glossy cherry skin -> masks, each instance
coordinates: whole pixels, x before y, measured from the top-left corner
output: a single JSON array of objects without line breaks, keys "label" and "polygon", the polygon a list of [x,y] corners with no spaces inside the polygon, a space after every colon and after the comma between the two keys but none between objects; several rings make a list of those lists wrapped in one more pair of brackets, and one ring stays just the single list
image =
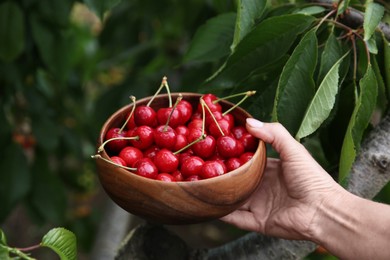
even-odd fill
[{"label": "glossy cherry skin", "polygon": [[181,134],[177,134],[176,143],[173,150],[176,151],[177,151],[187,146],[188,145],[188,141],[186,136]]},{"label": "glossy cherry skin", "polygon": [[204,161],[203,159],[197,156],[189,156],[181,165],[180,170],[182,174],[185,178],[190,176],[193,175],[199,175],[205,162]]},{"label": "glossy cherry skin", "polygon": [[134,129],[136,126],[134,118],[134,114],[133,114],[128,121],[126,125],[126,128],[130,130],[130,129]]},{"label": "glossy cherry skin", "polygon": [[199,175],[194,175],[190,176],[186,178],[185,177],[185,181],[198,181],[202,179]]},{"label": "glossy cherry skin", "polygon": [[247,134],[247,131],[244,126],[236,126],[231,129],[231,132],[236,139],[239,140],[246,132]]},{"label": "glossy cherry skin", "polygon": [[[124,140],[113,140],[108,142],[105,146],[106,150],[111,154],[115,154],[119,153],[122,149],[128,145],[128,140],[122,139]],[[108,130],[105,136],[105,140],[112,139],[110,138],[115,138],[126,137],[127,133],[127,131],[120,131],[120,128],[112,128]]]},{"label": "glossy cherry skin", "polygon": [[138,136],[139,140],[130,140],[130,142],[133,146],[142,150],[144,150],[150,147],[154,142],[154,130],[150,126],[145,125],[141,126],[140,126],[135,129],[128,132],[128,135],[133,137]]},{"label": "glossy cherry skin", "polygon": [[217,150],[220,155],[225,158],[237,157],[238,153],[240,152],[242,153],[243,146],[239,144],[238,143],[238,142],[234,137],[230,136],[222,136],[217,139]]},{"label": "glossy cherry skin", "polygon": [[240,159],[241,163],[243,164],[249,161],[254,155],[254,153],[252,152],[246,152],[242,154],[239,159]]},{"label": "glossy cherry skin", "polygon": [[190,119],[192,115],[193,111],[192,104],[185,100],[182,100],[178,103],[177,108],[181,113],[181,119],[180,123],[181,125],[185,125]]},{"label": "glossy cherry skin", "polygon": [[147,157],[153,160],[155,156],[160,149],[161,148],[156,147],[158,146],[153,145],[152,146],[146,149],[143,153],[144,157]]},{"label": "glossy cherry skin", "polygon": [[199,118],[200,119],[194,119],[189,122],[187,126],[188,129],[190,130],[194,128],[197,128],[202,129],[203,125],[203,120]]},{"label": "glossy cherry skin", "polygon": [[222,175],[226,173],[226,167],[222,162],[218,161],[206,161],[203,166],[201,171],[199,175],[202,178],[206,179],[216,177]]},{"label": "glossy cherry skin", "polygon": [[156,144],[159,148],[166,148],[170,150],[173,150],[176,143],[177,135],[173,128],[169,126],[161,125],[155,129],[154,134],[154,140]]},{"label": "glossy cherry skin", "polygon": [[177,182],[179,181],[183,181],[184,179],[183,175],[182,174],[179,170],[177,170],[172,173],[171,174]]},{"label": "glossy cherry skin", "polygon": [[[215,103],[212,102],[218,98],[213,94],[211,94],[209,93],[202,96],[202,98],[205,102],[211,111],[222,111],[222,108],[220,104],[218,103],[213,104]],[[198,112],[200,112],[202,111],[201,104],[200,102],[197,109]]]},{"label": "glossy cherry skin", "polygon": [[175,177],[168,173],[161,173],[157,175],[156,180],[158,180],[168,182],[174,182],[176,181]]},{"label": "glossy cherry skin", "polygon": [[111,161],[119,165],[123,166],[127,166],[126,163],[121,157],[117,156],[113,156],[109,159],[111,159]]},{"label": "glossy cherry skin", "polygon": [[[180,110],[176,109],[174,109],[171,107],[167,107],[165,108],[160,108],[157,112],[157,118],[159,125],[165,125],[167,122],[169,120],[168,125],[172,127],[173,128],[175,128],[180,125],[182,120],[182,116]],[[169,118],[169,117],[171,113],[171,117]]]},{"label": "glossy cherry skin", "polygon": [[238,140],[243,144],[245,152],[246,151],[252,152],[256,151],[258,144],[258,139],[249,133],[247,132],[243,134]]},{"label": "glossy cherry skin", "polygon": [[215,153],[216,147],[216,141],[214,137],[210,135],[207,135],[204,140],[202,140],[194,144],[193,144],[192,148],[195,154],[205,159],[209,158],[210,157]]},{"label": "glossy cherry skin", "polygon": [[156,127],[157,125],[157,118],[156,111],[152,108],[148,106],[137,106],[139,107],[135,108],[134,115],[134,120],[136,125],[139,126],[146,125],[152,127]]},{"label": "glossy cherry skin", "polygon": [[143,157],[143,153],[138,148],[131,146],[126,146],[128,147],[123,148],[119,154],[119,157],[123,159],[128,167],[134,167],[134,164]]},{"label": "glossy cherry skin", "polygon": [[243,164],[241,160],[239,158],[233,157],[225,161],[225,164],[228,172],[232,171],[238,168]]},{"label": "glossy cherry skin", "polygon": [[134,166],[136,169],[135,173],[140,176],[152,179],[154,179],[156,178],[158,174],[158,170],[156,166],[154,164],[151,159],[147,158],[144,157],[136,162]]},{"label": "glossy cherry skin", "polygon": [[[216,138],[217,138],[223,135],[229,135],[231,132],[231,126],[228,121],[224,119],[221,119],[217,121],[217,124],[214,122],[212,122],[209,126],[209,133]],[[222,134],[221,132],[222,129]],[[217,127],[219,126],[219,128]],[[218,126],[217,125],[218,124]]]},{"label": "glossy cherry skin", "polygon": [[179,165],[179,160],[178,156],[173,154],[169,149],[164,148],[157,152],[157,153],[153,160],[154,163],[159,171],[160,172],[170,173],[176,171]]},{"label": "glossy cherry skin", "polygon": [[188,136],[189,132],[189,131],[188,127],[184,125],[181,125],[175,128],[175,132],[179,135],[180,134],[186,136]]}]

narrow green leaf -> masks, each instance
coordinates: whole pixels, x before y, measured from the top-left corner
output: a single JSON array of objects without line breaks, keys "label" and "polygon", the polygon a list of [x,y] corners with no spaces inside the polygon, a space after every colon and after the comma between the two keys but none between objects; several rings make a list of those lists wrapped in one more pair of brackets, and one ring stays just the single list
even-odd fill
[{"label": "narrow green leaf", "polygon": [[341,151],[341,154],[339,170],[339,181],[343,182],[347,177],[358,152],[363,135],[368,125],[375,107],[377,96],[378,86],[375,74],[370,64],[369,64],[365,75],[360,81],[360,93],[348,126]]},{"label": "narrow green leaf", "polygon": [[203,61],[201,62],[215,61],[230,54],[230,46],[233,40],[234,29],[234,25],[236,17],[236,14],[232,13],[226,13],[215,17],[208,20],[206,24],[200,26],[195,35],[184,58],[184,62],[193,61]]},{"label": "narrow green leaf", "polygon": [[54,228],[49,231],[43,238],[41,244],[43,246],[48,247],[55,251],[59,255],[61,260],[77,260],[77,248],[76,237],[74,233],[64,228]]},{"label": "narrow green leaf", "polygon": [[339,42],[333,32],[331,33],[330,33],[321,56],[321,62],[319,71],[318,76],[318,83],[322,82],[322,81],[324,77],[329,71],[332,67],[343,55],[343,51],[341,47]]},{"label": "narrow green leaf", "polygon": [[287,62],[284,67],[279,81],[274,105],[273,116],[273,120],[281,122],[294,136],[298,129],[307,107],[314,94],[315,88],[315,84],[313,79],[313,75],[317,61],[317,39],[315,30],[314,29],[305,34]]},{"label": "narrow green leaf", "polygon": [[0,59],[8,62],[13,60],[20,55],[24,48],[25,40],[24,36],[25,30],[24,23],[24,17],[22,11],[16,3],[12,1],[7,1],[0,4]]},{"label": "narrow green leaf", "polygon": [[324,7],[320,6],[311,6],[307,7],[300,9],[294,13],[298,13],[308,15],[312,15],[319,14],[325,11],[326,9]]},{"label": "narrow green leaf", "polygon": [[364,40],[367,41],[369,40],[375,31],[382,18],[384,14],[384,8],[382,5],[372,2],[374,1],[369,1],[366,6],[364,20],[363,24],[364,32]]},{"label": "narrow green leaf", "polygon": [[297,140],[303,138],[311,134],[316,131],[325,120],[326,120],[334,106],[339,87],[339,68],[341,63],[347,54],[345,54],[342,58],[337,61],[329,71],[322,82],[318,89],[307,110],[304,117],[301,125],[296,136]]},{"label": "narrow green leaf", "polygon": [[211,85],[223,88],[228,88],[233,86],[251,75],[251,73],[278,60],[286,54],[298,35],[307,29],[314,21],[314,17],[300,14],[287,15],[274,17],[265,20],[259,24],[242,39],[236,47],[235,51],[227,60],[215,74],[206,81],[206,87]]},{"label": "narrow green leaf", "polygon": [[5,234],[1,228],[0,229],[0,245],[7,245],[7,240]]},{"label": "narrow green leaf", "polygon": [[237,12],[237,16],[235,28],[233,44],[232,43],[231,49],[234,50],[237,45],[253,28],[257,19],[261,17],[265,9],[267,1],[265,0],[238,0],[237,7],[238,5]]},{"label": "narrow green leaf", "polygon": [[1,200],[0,215],[0,224],[7,217],[9,213],[17,203],[21,201],[26,195],[30,188],[30,174],[26,157],[24,155],[21,147],[11,141],[7,146],[3,147],[2,148],[4,152],[0,161],[0,196]]}]

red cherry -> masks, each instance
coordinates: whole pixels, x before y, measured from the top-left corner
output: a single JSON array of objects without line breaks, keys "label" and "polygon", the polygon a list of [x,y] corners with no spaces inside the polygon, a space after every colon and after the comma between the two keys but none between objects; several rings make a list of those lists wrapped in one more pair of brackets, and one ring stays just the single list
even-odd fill
[{"label": "red cherry", "polygon": [[[217,121],[217,124],[214,122],[212,122],[209,126],[209,133],[216,138],[222,136],[221,129],[224,135],[229,135],[231,132],[231,126],[228,121],[224,119],[221,119]],[[219,126],[219,128],[217,127]],[[218,126],[217,125],[218,124]]]},{"label": "red cherry", "polygon": [[190,143],[196,140],[202,136],[202,129],[200,128],[189,128],[189,133],[187,137],[189,143]]},{"label": "red cherry", "polygon": [[[238,153],[241,150],[237,140],[233,137],[229,136],[222,136],[217,139],[217,150],[219,154],[225,158],[236,157]],[[242,145],[241,148],[243,148]]]},{"label": "red cherry", "polygon": [[192,156],[193,154],[192,150],[188,149],[186,149],[186,151],[179,154],[179,165],[182,165],[184,162],[186,160]]},{"label": "red cherry", "polygon": [[137,168],[136,172],[135,172],[137,175],[152,179],[154,179],[156,178],[158,174],[158,170],[156,166],[154,164],[151,159],[147,158],[142,158],[135,163],[134,167]]},{"label": "red cherry", "polygon": [[115,163],[122,166],[127,166],[126,163],[121,157],[117,156],[113,156],[109,159]]},{"label": "red cherry", "polygon": [[[162,108],[158,109],[157,114],[157,119],[159,124],[161,125],[165,125],[169,119],[169,120],[168,125],[174,128],[181,124],[182,118],[181,112],[177,109],[173,109],[172,107],[165,107],[167,108]],[[171,115],[170,119],[169,117],[171,113]]]},{"label": "red cherry", "polygon": [[238,140],[243,144],[245,152],[246,151],[252,152],[256,151],[258,144],[258,139],[249,133],[247,132],[248,133],[244,133]]},{"label": "red cherry", "polygon": [[218,161],[206,161],[204,164],[200,173],[199,176],[205,179],[216,177],[224,174],[225,172],[226,174],[226,167],[222,162]]},{"label": "red cherry", "polygon": [[184,126],[185,125],[181,125],[175,128],[175,132],[179,135],[180,134],[186,136],[188,135],[189,131],[188,127]]},{"label": "red cherry", "polygon": [[188,177],[184,180],[187,181],[197,181],[201,180],[201,177],[198,175],[193,175]]},{"label": "red cherry", "polygon": [[196,112],[194,113],[193,113],[192,117],[191,115],[191,120],[200,119],[202,119],[202,112]]},{"label": "red cherry", "polygon": [[156,180],[158,180],[168,182],[175,182],[176,180],[171,174],[165,173],[161,173],[157,175]]},{"label": "red cherry", "polygon": [[145,125],[141,126],[140,126],[135,129],[131,131],[129,131],[128,136],[134,137],[137,136],[140,138],[137,140],[130,140],[130,142],[133,146],[142,150],[144,150],[150,147],[154,142],[154,130],[150,126]]},{"label": "red cherry", "polygon": [[[128,142],[129,141],[124,139],[122,140],[118,139],[120,140],[113,140],[107,143],[106,145],[107,149],[110,153],[115,154],[119,152],[125,147],[127,146]],[[120,128],[112,128],[108,130],[105,136],[105,140],[108,140],[114,138],[126,137],[127,133],[127,131],[122,130],[121,132]]]},{"label": "red cherry", "polygon": [[133,114],[128,121],[126,125],[126,128],[130,130],[130,129],[134,129],[136,126],[134,118],[134,114]]},{"label": "red cherry", "polygon": [[183,125],[187,123],[190,119],[192,115],[193,109],[191,103],[185,100],[182,100],[178,103],[177,108],[181,113],[181,120],[180,124]]},{"label": "red cherry", "polygon": [[186,137],[187,136],[181,135],[183,134],[178,134],[176,139],[176,143],[173,150],[176,151],[177,151],[183,148],[188,145],[188,141]]},{"label": "red cherry", "polygon": [[153,161],[156,166],[160,172],[164,172],[169,173],[173,172],[177,169],[179,164],[179,160],[178,156],[174,155],[171,151],[165,148],[163,149],[162,149],[158,152],[157,153]]},{"label": "red cherry", "polygon": [[242,154],[239,159],[240,159],[241,163],[244,164],[249,161],[249,160],[253,158],[254,153],[252,152],[246,152]]},{"label": "red cherry", "polygon": [[174,131],[172,127],[163,125],[160,125],[155,129],[154,134],[154,140],[157,146],[161,148],[166,148],[172,151],[176,143],[177,135],[175,131]]},{"label": "red cherry", "polygon": [[193,144],[192,148],[195,154],[203,158],[208,158],[214,154],[215,153],[216,145],[216,141],[214,137],[210,135],[207,135],[204,140],[202,140],[194,144]]},{"label": "red cherry", "polygon": [[223,119],[222,112],[220,111],[212,111],[212,114],[210,114],[207,110],[206,115],[206,119],[205,117],[206,123],[207,124],[215,123],[215,121],[217,121],[221,119]]},{"label": "red cherry", "polygon": [[143,153],[137,148],[132,146],[128,146],[124,148],[123,148],[119,154],[119,157],[123,159],[128,167],[133,167],[136,162],[140,159],[143,158]]},{"label": "red cherry", "polygon": [[223,115],[222,118],[226,120],[230,125],[230,128],[233,128],[235,126],[235,122],[234,118],[232,114],[225,114],[227,115]]},{"label": "red cherry", "polygon": [[247,131],[244,126],[236,126],[232,128],[231,132],[236,139],[238,140],[242,137],[244,133],[247,133]]},{"label": "red cherry", "polygon": [[185,160],[181,165],[180,170],[182,174],[184,177],[188,177],[192,175],[199,175],[205,162],[204,161],[203,159],[197,156],[191,156]]},{"label": "red cherry", "polygon": [[139,126],[146,125],[152,127],[158,126],[157,125],[157,118],[156,113],[154,109],[148,106],[139,106],[135,109],[134,114],[134,120],[136,125]]},{"label": "red cherry", "polygon": [[195,128],[197,128],[202,129],[203,127],[203,120],[199,118],[200,119],[194,119],[189,122],[187,126],[187,127],[189,130]]},{"label": "red cherry", "polygon": [[177,170],[172,173],[170,174],[174,177],[175,181],[183,181],[184,179],[183,175],[182,174],[179,170]]},{"label": "red cherry", "polygon": [[242,165],[242,161],[239,158],[233,157],[226,160],[225,164],[228,172],[232,171],[238,168]]},{"label": "red cherry", "polygon": [[153,145],[152,146],[146,149],[143,154],[144,157],[147,157],[153,160],[155,156],[160,149],[157,146]]},{"label": "red cherry", "polygon": [[[220,104],[218,103],[213,103],[214,100],[217,100],[217,97],[215,95],[211,94],[206,94],[202,96],[202,98],[211,111],[222,111],[222,108]],[[197,109],[198,112],[202,112],[202,108],[200,102]]]}]

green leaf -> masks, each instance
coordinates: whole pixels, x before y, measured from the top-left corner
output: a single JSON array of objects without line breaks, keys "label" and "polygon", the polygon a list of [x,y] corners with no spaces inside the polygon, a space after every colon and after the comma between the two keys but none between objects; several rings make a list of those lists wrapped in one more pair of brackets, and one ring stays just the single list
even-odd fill
[{"label": "green leaf", "polygon": [[312,15],[319,14],[325,11],[326,9],[324,7],[320,6],[311,6],[307,7],[298,10],[294,13],[306,14],[304,15]]},{"label": "green leaf", "polygon": [[344,1],[340,1],[340,3],[338,7],[337,15],[344,13],[348,7],[350,2],[350,0],[342,0]]},{"label": "green leaf", "polygon": [[48,247],[55,251],[59,255],[61,260],[77,260],[77,248],[76,237],[74,233],[64,228],[54,228],[49,231],[43,238],[41,244],[43,246]]},{"label": "green leaf", "polygon": [[311,134],[317,130],[320,126],[328,117],[330,113],[334,106],[339,87],[339,68],[341,63],[347,54],[346,54],[335,63],[324,78],[308,108],[303,119],[300,127],[296,136],[297,140],[303,138]]},{"label": "green leaf", "polygon": [[279,80],[274,106],[273,115],[273,120],[282,123],[294,136],[298,129],[307,107],[314,94],[315,88],[315,84],[313,79],[313,75],[317,61],[317,39],[315,30],[314,29],[307,32],[298,45],[285,65]]},{"label": "green leaf", "polygon": [[282,16],[272,17],[263,21],[259,24],[243,38],[237,46],[234,52],[216,73],[206,81],[206,86],[216,86],[220,88],[229,88],[249,77],[251,73],[276,61],[285,55],[288,51],[298,35],[307,29],[314,21],[314,17],[298,14],[291,14]]},{"label": "green leaf", "polygon": [[215,61],[230,54],[230,46],[233,40],[234,28],[234,23],[236,18],[236,14],[232,13],[226,13],[215,17],[208,20],[206,24],[200,26],[195,35],[184,58],[184,61],[203,61],[201,62]]},{"label": "green leaf", "polygon": [[371,65],[369,64],[365,75],[360,81],[360,92],[348,126],[341,151],[341,154],[339,170],[339,181],[342,182],[347,177],[358,152],[363,135],[368,125],[375,107],[377,97],[378,87],[376,77]]},{"label": "green leaf", "polygon": [[0,161],[0,196],[1,200],[0,215],[0,224],[6,218],[9,213],[17,203],[21,201],[26,195],[30,188],[30,174],[26,157],[24,155],[21,147],[16,144],[11,142],[6,146],[2,148],[4,152]]},{"label": "green leaf", "polygon": [[105,13],[117,5],[122,1],[120,0],[84,0],[84,1],[88,6],[90,8],[102,19],[103,18]]},{"label": "green leaf", "polygon": [[253,28],[257,19],[261,17],[264,12],[266,6],[267,0],[238,0],[237,7],[238,5],[237,12],[237,17],[235,26],[234,39],[231,48],[233,51],[237,45]]},{"label": "green leaf", "polygon": [[7,240],[5,234],[1,228],[0,230],[0,245],[7,245]]},{"label": "green leaf", "polygon": [[386,86],[387,97],[390,101],[390,43],[383,35],[383,40],[384,58],[384,75]]},{"label": "green leaf", "polygon": [[371,35],[373,36],[366,41],[367,47],[370,53],[374,54],[378,54],[378,50],[375,39],[375,35]]},{"label": "green leaf", "polygon": [[372,2],[374,1],[369,1],[366,6],[364,20],[363,24],[364,32],[364,40],[367,41],[369,40],[375,31],[382,18],[384,14],[384,8],[382,5]]},{"label": "green leaf", "polygon": [[13,61],[15,59],[21,54],[24,49],[25,40],[24,35],[25,30],[24,23],[25,25],[24,18],[22,11],[16,3],[12,1],[7,1],[0,4],[0,59],[1,59],[7,62]]},{"label": "green leaf", "polygon": [[341,47],[339,42],[333,32],[331,33],[330,33],[321,56],[321,62],[319,71],[318,76],[318,83],[322,81],[324,77],[329,71],[332,67],[343,55],[343,51]]}]

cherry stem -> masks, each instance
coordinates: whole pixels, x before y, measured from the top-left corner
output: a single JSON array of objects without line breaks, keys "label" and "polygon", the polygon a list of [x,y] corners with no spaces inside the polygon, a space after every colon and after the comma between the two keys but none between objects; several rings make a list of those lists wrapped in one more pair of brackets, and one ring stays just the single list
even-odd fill
[{"label": "cherry stem", "polygon": [[255,94],[257,92],[255,91],[245,91],[247,92],[243,92],[235,94],[234,94],[220,98],[218,98],[212,101],[213,103],[214,104],[215,104],[222,100],[225,100],[240,96],[246,95],[250,96]]},{"label": "cherry stem", "polygon": [[104,146],[109,142],[116,140],[139,140],[139,136],[136,136],[132,137],[117,137],[111,138],[105,141],[100,145],[98,149],[98,153],[102,152],[104,150]]},{"label": "cherry stem", "polygon": [[166,86],[167,77],[165,76],[164,76],[160,85],[160,86],[153,96],[149,101],[146,106],[149,107],[155,98],[161,91],[163,87],[167,87]]},{"label": "cherry stem", "polygon": [[202,134],[200,137],[188,144],[184,147],[174,152],[173,154],[176,155],[180,153],[193,145],[205,139],[206,138],[206,134]]},{"label": "cherry stem", "polygon": [[130,100],[131,99],[133,104],[131,112],[130,111],[129,115],[126,120],[122,126],[119,131],[119,133],[121,133],[132,116],[134,112],[136,106],[135,101],[136,101],[136,97],[134,96],[130,96]]},{"label": "cherry stem", "polygon": [[106,162],[118,167],[131,171],[136,171],[137,169],[138,168],[133,168],[121,165],[114,162],[105,158],[98,154],[94,155],[91,155],[91,158],[96,159],[101,159]]},{"label": "cherry stem", "polygon": [[[214,115],[206,103],[202,98],[201,101],[202,107],[205,107],[207,109],[211,116],[213,120],[217,126],[222,136],[226,136],[225,135],[223,131],[217,121]],[[204,116],[203,116],[204,118],[206,117]]]},{"label": "cherry stem", "polygon": [[163,130],[165,132],[167,131],[168,125],[171,119],[172,115],[178,104],[182,99],[183,97],[181,93],[179,93],[178,98],[177,98],[175,103],[169,115],[166,123]]},{"label": "cherry stem", "polygon": [[172,107],[172,99],[169,86],[168,83],[167,78],[168,77],[164,76],[162,82],[162,83],[165,87],[168,95],[169,101],[169,107]]},{"label": "cherry stem", "polygon": [[14,248],[20,251],[29,251],[37,249],[41,247],[41,245],[39,244],[31,246],[28,247],[20,248]]},{"label": "cherry stem", "polygon": [[254,95],[257,92],[255,91],[248,91],[244,94],[246,95],[237,103],[229,109],[222,114],[224,116],[229,113],[234,109],[240,105],[242,103],[250,96]]}]

